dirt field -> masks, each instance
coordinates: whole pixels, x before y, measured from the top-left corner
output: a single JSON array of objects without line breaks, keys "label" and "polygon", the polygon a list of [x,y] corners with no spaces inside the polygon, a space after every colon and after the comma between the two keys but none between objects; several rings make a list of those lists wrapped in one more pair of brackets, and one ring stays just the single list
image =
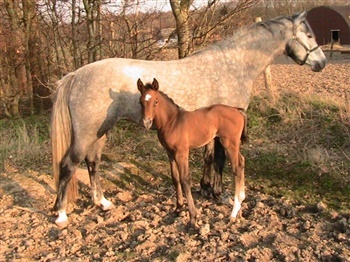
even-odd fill
[{"label": "dirt field", "polygon": [[[333,211],[328,215],[323,215],[327,207],[321,202],[315,207],[304,206],[287,200],[282,196],[278,198],[260,192],[258,185],[248,185],[241,218],[234,222],[230,221],[231,203],[229,199],[232,195],[226,187],[226,201],[218,202],[202,197],[199,192],[199,184],[195,182],[192,188],[198,213],[198,232],[188,232],[186,225],[188,221],[188,212],[183,211],[178,218],[171,213],[175,206],[175,197],[166,161],[152,166],[147,165],[147,157],[133,161],[113,155],[113,159],[105,158],[102,166],[103,186],[106,196],[116,205],[113,210],[106,212],[92,206],[87,173],[84,168],[77,170],[81,183],[81,196],[75,207],[68,210],[70,225],[64,229],[59,229],[54,223],[55,216],[51,211],[55,197],[49,162],[29,170],[24,170],[11,164],[11,160],[7,161],[6,172],[0,175],[0,261],[350,261],[350,215]],[[287,89],[344,100],[350,87],[350,56],[335,57],[321,73],[314,73],[307,68],[287,63],[284,57],[271,67],[275,87],[279,90]],[[257,90],[264,85],[261,78],[256,84]]]}]

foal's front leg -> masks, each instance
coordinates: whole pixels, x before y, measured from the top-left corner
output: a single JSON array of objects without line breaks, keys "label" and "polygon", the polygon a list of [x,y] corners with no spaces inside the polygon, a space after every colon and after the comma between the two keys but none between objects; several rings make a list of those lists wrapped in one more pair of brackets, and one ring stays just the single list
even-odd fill
[{"label": "foal's front leg", "polygon": [[168,153],[169,160],[170,164],[171,174],[172,179],[176,192],[177,203],[176,206],[175,213],[179,213],[183,205],[183,197],[182,190],[181,186],[179,173],[177,165],[175,161],[174,156],[172,153]]},{"label": "foal's front leg", "polygon": [[197,217],[196,210],[191,191],[191,183],[189,174],[188,169],[188,165],[189,167],[188,161],[189,149],[185,150],[183,150],[175,152],[175,159],[179,172],[181,186],[187,200],[190,216],[190,226],[195,227],[196,225],[196,215]]}]

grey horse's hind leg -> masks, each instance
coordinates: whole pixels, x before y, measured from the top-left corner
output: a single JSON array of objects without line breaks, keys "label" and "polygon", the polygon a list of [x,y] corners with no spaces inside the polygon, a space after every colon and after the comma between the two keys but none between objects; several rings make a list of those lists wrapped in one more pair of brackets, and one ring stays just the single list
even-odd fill
[{"label": "grey horse's hind leg", "polygon": [[219,138],[215,138],[214,147],[214,168],[213,189],[213,196],[216,200],[217,199],[221,196],[223,190],[222,179],[222,175],[226,159],[225,150],[220,141]]},{"label": "grey horse's hind leg", "polygon": [[205,146],[203,157],[204,157],[204,166],[202,178],[200,182],[202,195],[208,198],[212,198],[213,190],[211,186],[211,170],[214,158],[214,140],[213,140]]},{"label": "grey horse's hind leg", "polygon": [[85,160],[89,174],[91,186],[91,191],[92,199],[95,205],[101,206],[103,210],[108,210],[113,207],[113,204],[104,197],[100,182],[99,175],[99,168],[101,160],[101,153],[105,143],[106,137],[104,134],[100,139],[96,141],[90,149],[88,154],[85,159]]},{"label": "grey horse's hind leg", "polygon": [[55,222],[59,226],[63,227],[68,223],[68,219],[66,213],[67,204],[68,200],[68,185],[72,178],[78,166],[84,157],[84,155],[81,150],[80,153],[71,147],[70,149],[62,160],[61,165],[60,163],[59,181],[56,200],[53,209],[58,212],[58,217]]},{"label": "grey horse's hind leg", "polygon": [[[221,144],[219,138],[215,138],[215,139],[205,146],[204,155],[204,164],[203,175],[200,183],[202,195],[208,198],[214,197],[215,199],[219,198],[222,193],[222,174],[226,158],[225,153],[225,149]],[[214,168],[213,187],[211,184],[211,176],[212,164]]]}]

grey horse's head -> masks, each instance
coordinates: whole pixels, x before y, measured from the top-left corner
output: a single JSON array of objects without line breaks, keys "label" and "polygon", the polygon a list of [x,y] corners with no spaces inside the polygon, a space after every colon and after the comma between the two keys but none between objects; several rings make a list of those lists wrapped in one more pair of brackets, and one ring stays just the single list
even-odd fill
[{"label": "grey horse's head", "polygon": [[306,64],[310,66],[313,71],[318,72],[322,70],[325,67],[327,60],[323,52],[318,45],[316,41],[315,36],[311,28],[306,20],[307,13],[305,12],[300,14],[293,16],[292,21],[292,33],[293,31],[292,37],[288,40],[285,51],[286,55],[290,57],[297,63],[301,65]]}]

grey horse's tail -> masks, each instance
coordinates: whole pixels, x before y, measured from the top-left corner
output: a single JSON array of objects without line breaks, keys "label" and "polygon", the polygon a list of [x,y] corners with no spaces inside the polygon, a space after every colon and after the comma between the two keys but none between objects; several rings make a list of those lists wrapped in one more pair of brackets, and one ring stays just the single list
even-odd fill
[{"label": "grey horse's tail", "polygon": [[247,121],[248,123],[247,117],[246,110],[242,109],[243,108],[238,108],[239,112],[243,115],[244,119],[244,125],[243,130],[241,136],[241,142],[243,143],[248,142],[249,139],[247,127]]},{"label": "grey horse's tail", "polygon": [[[70,112],[68,104],[68,100],[70,92],[74,78],[74,73],[70,73],[57,82],[57,88],[56,92],[52,111],[51,122],[51,134],[50,132],[51,140],[52,158],[53,172],[53,176],[55,181],[56,189],[58,189],[59,177],[60,165],[63,158],[67,152],[71,145],[72,141],[72,125]],[[76,177],[73,175],[68,188],[68,202],[73,202],[76,200],[78,193],[78,186]]]}]

